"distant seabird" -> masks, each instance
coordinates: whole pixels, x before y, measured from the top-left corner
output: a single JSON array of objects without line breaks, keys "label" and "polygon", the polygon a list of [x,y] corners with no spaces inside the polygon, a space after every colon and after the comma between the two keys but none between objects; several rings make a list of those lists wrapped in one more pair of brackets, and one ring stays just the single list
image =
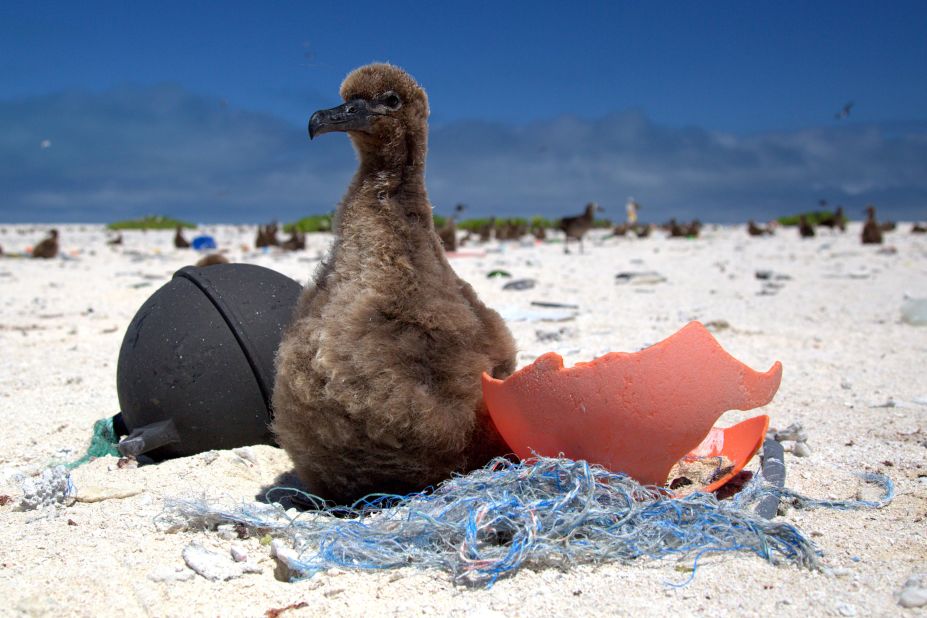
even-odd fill
[{"label": "distant seabird", "polygon": [[861,238],[862,244],[882,244],[883,240],[882,228],[876,219],[874,206],[868,205],[865,210],[867,217],[862,230]]},{"label": "distant seabird", "polygon": [[182,225],[177,225],[175,230],[174,243],[175,248],[190,248],[190,243],[185,238],[183,234],[183,229]]},{"label": "distant seabird", "polygon": [[814,228],[810,223],[805,215],[800,215],[799,218],[798,230],[801,238],[806,238],[815,237],[816,234]]},{"label": "distant seabird", "polygon": [[568,247],[569,240],[578,240],[581,254],[583,251],[583,238],[586,232],[594,226],[594,217],[597,210],[603,210],[594,202],[589,202],[586,207],[583,214],[575,216],[565,217],[558,222],[558,228],[565,233],[564,250],[565,254],[569,252]]},{"label": "distant seabird", "polygon": [[35,246],[32,252],[32,257],[47,259],[56,257],[59,251],[59,233],[55,228],[48,231],[48,236]]}]

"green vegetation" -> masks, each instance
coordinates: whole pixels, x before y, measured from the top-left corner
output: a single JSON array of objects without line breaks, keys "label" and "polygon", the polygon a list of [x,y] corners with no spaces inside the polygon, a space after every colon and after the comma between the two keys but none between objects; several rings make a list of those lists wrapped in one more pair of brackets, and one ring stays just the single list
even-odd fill
[{"label": "green vegetation", "polygon": [[178,225],[188,229],[194,229],[198,226],[192,223],[160,215],[151,215],[136,219],[130,219],[114,222],[107,225],[107,228],[112,230],[159,229],[175,229]]},{"label": "green vegetation", "polygon": [[540,228],[547,229],[551,229],[555,227],[555,222],[548,219],[544,217],[538,216],[533,216],[530,220],[530,225],[532,229]]},{"label": "green vegetation", "polygon": [[477,232],[485,225],[489,223],[489,218],[471,218],[473,219],[468,219],[458,222],[457,227],[463,230],[473,232]]},{"label": "green vegetation", "polygon": [[291,234],[294,229],[302,233],[325,232],[331,231],[332,227],[332,215],[310,215],[293,222],[283,225],[283,231]]},{"label": "green vegetation", "polygon": [[804,215],[810,224],[814,226],[820,225],[823,222],[828,222],[834,219],[835,215],[834,211],[824,210],[819,210],[815,211],[810,211],[793,215],[782,216],[777,219],[779,224],[785,226],[797,226],[799,222],[799,217]]}]

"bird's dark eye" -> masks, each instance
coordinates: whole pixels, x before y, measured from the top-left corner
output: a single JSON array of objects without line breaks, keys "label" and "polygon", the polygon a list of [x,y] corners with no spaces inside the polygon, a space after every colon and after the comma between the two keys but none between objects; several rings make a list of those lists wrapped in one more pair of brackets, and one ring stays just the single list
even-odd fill
[{"label": "bird's dark eye", "polygon": [[401,105],[401,101],[398,95],[392,92],[389,92],[384,95],[381,100],[384,105],[389,108],[394,110],[399,108]]}]

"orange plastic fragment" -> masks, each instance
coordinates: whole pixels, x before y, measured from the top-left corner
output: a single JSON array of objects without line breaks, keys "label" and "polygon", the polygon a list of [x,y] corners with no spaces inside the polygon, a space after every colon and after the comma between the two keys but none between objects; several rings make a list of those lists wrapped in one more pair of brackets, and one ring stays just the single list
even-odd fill
[{"label": "orange plastic fragment", "polygon": [[769,416],[761,415],[746,420],[727,428],[712,427],[708,434],[700,444],[682,459],[690,460],[721,456],[726,457],[733,465],[730,471],[711,482],[700,491],[709,492],[717,490],[742,471],[751,458],[758,452],[764,441],[769,424]]},{"label": "orange plastic fragment", "polygon": [[782,365],[777,361],[767,373],[756,372],[728,354],[700,322],[692,322],[667,339],[637,353],[616,352],[566,369],[559,354],[549,353],[502,381],[483,374],[483,396],[496,427],[518,458],[529,458],[533,452],[543,456],[564,456],[602,465],[612,471],[624,472],[644,484],[663,485],[673,464],[700,445],[722,413],[732,409],[746,410],[769,404],[781,383]]}]

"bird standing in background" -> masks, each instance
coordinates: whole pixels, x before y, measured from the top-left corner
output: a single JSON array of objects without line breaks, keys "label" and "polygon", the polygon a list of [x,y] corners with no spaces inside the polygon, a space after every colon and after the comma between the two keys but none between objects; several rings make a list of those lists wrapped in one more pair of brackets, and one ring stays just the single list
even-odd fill
[{"label": "bird standing in background", "polygon": [[32,252],[32,258],[39,258],[48,259],[56,257],[59,251],[59,233],[55,228],[48,231],[48,236],[35,246]]},{"label": "bird standing in background", "polygon": [[867,218],[862,229],[861,238],[862,244],[882,244],[883,240],[882,229],[876,219],[874,206],[870,204],[866,208]]},{"label": "bird standing in background", "polygon": [[183,234],[183,228],[181,225],[177,225],[175,230],[174,243],[175,248],[190,248],[190,242],[186,240]]},{"label": "bird standing in background", "polygon": [[586,207],[583,214],[576,216],[564,217],[558,223],[558,228],[565,233],[564,248],[564,253],[569,253],[568,244],[570,239],[579,241],[580,253],[583,253],[583,238],[586,232],[591,229],[594,223],[594,218],[596,210],[604,210],[594,202],[589,202]]}]

